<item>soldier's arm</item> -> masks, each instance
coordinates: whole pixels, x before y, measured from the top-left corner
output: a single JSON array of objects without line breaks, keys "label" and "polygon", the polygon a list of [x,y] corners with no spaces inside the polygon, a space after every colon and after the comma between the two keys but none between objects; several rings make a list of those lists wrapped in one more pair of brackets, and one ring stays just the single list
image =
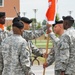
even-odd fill
[{"label": "soldier's arm", "polygon": [[25,43],[22,45],[22,49],[20,53],[20,60],[21,66],[24,71],[26,75],[29,73],[30,69],[30,55],[27,47]]},{"label": "soldier's arm", "polygon": [[52,40],[54,43],[58,43],[58,41],[61,40],[57,37],[56,36],[54,32],[51,32],[49,35]]},{"label": "soldier's arm", "polygon": [[44,33],[47,28],[47,26],[45,26],[39,29],[34,31],[32,30],[25,30],[23,33],[23,38],[25,38],[27,40],[31,40],[39,37],[44,34]]},{"label": "soldier's arm", "polygon": [[61,71],[65,71],[66,68],[68,63],[69,57],[69,39],[70,41],[69,35],[68,37],[67,35],[63,37],[60,41],[60,48],[59,46],[60,54],[60,67]]},{"label": "soldier's arm", "polygon": [[48,66],[52,65],[55,60],[55,53],[52,47],[51,51],[48,56],[47,61]]},{"label": "soldier's arm", "polygon": [[34,31],[34,37],[37,38],[43,35],[45,32],[47,28],[47,26],[42,26],[42,28],[38,28],[40,29]]},{"label": "soldier's arm", "polygon": [[43,53],[41,53],[39,49],[35,46],[32,44],[31,43],[32,52],[34,55],[43,57]]}]

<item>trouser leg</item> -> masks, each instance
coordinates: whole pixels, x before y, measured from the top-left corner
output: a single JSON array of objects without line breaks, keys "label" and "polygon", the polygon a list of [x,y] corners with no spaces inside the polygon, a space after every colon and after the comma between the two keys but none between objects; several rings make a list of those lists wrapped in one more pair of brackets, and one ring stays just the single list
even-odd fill
[{"label": "trouser leg", "polygon": [[55,70],[55,75],[60,75],[60,71],[59,70]]}]

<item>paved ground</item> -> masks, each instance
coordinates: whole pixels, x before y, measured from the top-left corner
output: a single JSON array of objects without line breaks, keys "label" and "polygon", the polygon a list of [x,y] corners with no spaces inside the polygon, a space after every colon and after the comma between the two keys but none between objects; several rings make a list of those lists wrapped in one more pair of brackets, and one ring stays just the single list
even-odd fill
[{"label": "paved ground", "polygon": [[[32,67],[32,71],[37,75],[43,75],[43,69],[42,65],[33,65]],[[49,67],[45,69],[45,75],[54,75],[54,65],[50,66]]]}]

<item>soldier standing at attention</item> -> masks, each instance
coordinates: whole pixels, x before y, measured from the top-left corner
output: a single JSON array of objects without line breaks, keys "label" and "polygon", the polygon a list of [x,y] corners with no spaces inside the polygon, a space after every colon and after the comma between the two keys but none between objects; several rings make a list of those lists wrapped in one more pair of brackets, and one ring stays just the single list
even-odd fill
[{"label": "soldier standing at attention", "polygon": [[[60,42],[59,44],[61,45],[59,46],[60,52],[60,59],[61,63],[60,61],[61,65],[59,66],[61,66],[60,71],[61,69],[61,75],[62,75],[63,72],[63,75],[75,75],[75,30],[73,26],[74,22],[74,21],[73,17],[69,16],[65,16],[65,18],[63,15],[63,26],[66,31],[63,36],[63,37]],[[64,51],[64,52],[63,53],[63,51]]]},{"label": "soldier standing at attention", "polygon": [[4,28],[5,20],[5,12],[0,12],[0,30],[3,30],[4,32]]},{"label": "soldier standing at attention", "polygon": [[[29,50],[30,56],[31,66],[32,64],[32,57],[31,59],[32,53],[35,55],[37,56],[35,57],[39,56],[43,57],[43,53],[41,53],[39,49],[34,45],[33,44],[31,40],[32,39],[34,39],[34,37],[39,37],[39,34],[36,33],[38,36],[35,35],[35,32],[34,32],[28,29],[30,29],[30,23],[32,23],[32,20],[29,19],[25,17],[21,17],[21,18],[21,20],[20,19],[20,18],[16,17],[13,19],[13,22],[18,21],[20,21],[18,20],[22,21],[24,24],[24,30],[23,35],[22,35],[24,39],[26,39]],[[44,31],[39,32],[42,33],[40,35],[44,33]],[[34,74],[32,71],[31,74]],[[45,28],[46,30],[46,27]]]},{"label": "soldier standing at attention", "polygon": [[[30,23],[32,23],[32,20],[29,19],[25,17],[23,17],[20,19],[19,17],[15,17],[12,22],[21,21],[24,23],[24,30],[23,35],[22,35],[24,39],[26,39],[27,42],[29,47],[30,53],[31,55],[32,53],[37,56],[41,56],[42,58],[43,54],[39,52],[39,49],[35,46],[33,44],[31,40],[29,39],[33,39],[35,38],[31,36],[34,35],[33,36],[35,35],[33,31],[29,30],[30,28]],[[44,32],[43,30],[42,33]],[[45,28],[46,30],[46,27]],[[31,34],[32,34],[33,35],[31,35]],[[30,37],[29,38],[29,36],[30,36]]]},{"label": "soldier standing at attention", "polygon": [[29,52],[26,40],[21,37],[23,36],[21,36],[23,32],[24,28],[24,26],[22,22],[15,22],[12,24],[13,30],[13,35],[10,36],[4,39],[1,44],[2,53],[4,66],[3,70],[2,75],[29,75],[30,67],[30,60],[29,55],[30,57]]},{"label": "soldier standing at attention", "polygon": [[73,26],[74,22],[74,21],[73,17],[69,16],[65,16],[67,17],[63,17],[63,26],[66,31],[65,30],[65,34],[64,32],[63,35],[57,44],[58,49],[60,54],[59,57],[59,66],[58,67],[59,75],[75,75],[75,30]]},{"label": "soldier standing at attention", "polygon": [[[44,68],[49,66],[53,64],[55,61],[55,75],[60,75],[60,71],[58,70],[58,66],[60,66],[60,65],[59,61],[60,63],[59,57],[60,53],[58,48],[57,45],[57,44],[60,40],[63,35],[64,31],[63,25],[63,21],[61,19],[60,21],[56,21],[56,22],[53,26],[53,28],[54,32],[52,32],[49,28],[48,34],[50,31],[49,37],[50,35],[51,40],[52,40],[54,45],[52,49],[51,50],[50,54],[48,55],[47,62],[43,64],[43,66]],[[59,38],[55,36],[56,33],[59,37]],[[54,33],[55,33],[55,34],[54,35]]]},{"label": "soldier standing at attention", "polygon": [[1,41],[6,37],[7,37],[6,31],[4,29],[6,28],[4,27],[5,21],[5,12],[0,12],[0,43],[1,45]]},{"label": "soldier standing at attention", "polygon": [[[5,26],[4,28],[5,20],[5,12],[0,12],[0,45],[1,47],[1,43],[3,39],[7,37],[7,34],[6,31],[4,30]],[[2,59],[1,48],[0,51],[0,75],[2,75],[2,70],[3,68],[2,63],[3,65]]]}]

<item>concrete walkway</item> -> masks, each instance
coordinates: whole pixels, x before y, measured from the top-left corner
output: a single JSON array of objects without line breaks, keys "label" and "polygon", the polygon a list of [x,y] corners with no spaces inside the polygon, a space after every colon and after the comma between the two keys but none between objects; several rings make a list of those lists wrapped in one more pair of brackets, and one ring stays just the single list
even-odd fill
[{"label": "concrete walkway", "polygon": [[[32,67],[32,71],[36,74],[34,75],[43,75],[43,69],[42,65],[33,65]],[[45,69],[45,75],[54,75],[54,65],[50,66],[49,67]]]}]

